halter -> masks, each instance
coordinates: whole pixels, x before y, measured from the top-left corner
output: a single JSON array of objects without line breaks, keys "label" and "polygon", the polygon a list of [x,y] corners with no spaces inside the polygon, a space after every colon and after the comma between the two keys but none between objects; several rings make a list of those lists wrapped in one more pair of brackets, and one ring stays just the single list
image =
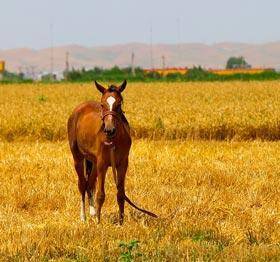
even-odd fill
[{"label": "halter", "polygon": [[[101,118],[103,123],[104,123],[104,119],[105,117],[110,115],[116,118],[121,121],[121,117],[120,113],[114,112],[116,111],[106,110],[107,111],[101,110]],[[112,140],[112,138],[108,138],[107,136],[107,141],[104,141],[104,145],[110,147],[112,152],[113,151],[115,150],[115,146]],[[123,112],[122,110],[121,112]]]},{"label": "halter", "polygon": [[121,119],[120,114],[114,111],[112,111],[108,110],[104,112],[102,109],[101,114],[101,118],[103,122],[104,120],[104,118],[109,115],[111,115],[119,119],[119,120]]}]

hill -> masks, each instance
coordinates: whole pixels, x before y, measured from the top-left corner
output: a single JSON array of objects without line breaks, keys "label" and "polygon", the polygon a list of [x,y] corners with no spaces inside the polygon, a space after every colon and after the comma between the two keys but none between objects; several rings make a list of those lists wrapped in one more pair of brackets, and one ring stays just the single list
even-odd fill
[{"label": "hill", "polygon": [[[269,67],[280,68],[280,42],[260,44],[232,43],[227,43],[219,43],[210,45],[199,43],[183,43],[178,45],[172,44],[154,44],[153,48],[154,66],[160,68],[162,63],[161,58],[164,54],[166,61],[166,66],[170,67],[177,66],[188,66],[199,65],[209,68],[223,68],[229,56],[244,56],[249,63],[256,67]],[[53,48],[54,65],[54,71],[61,72],[65,67],[65,55],[68,51],[70,55],[69,59],[70,67],[81,68],[81,67],[90,68],[95,66],[104,67],[111,67],[115,65],[122,67],[130,65],[131,53],[135,52],[135,64],[145,68],[149,68],[151,64],[150,53],[150,45],[141,43],[130,43],[108,46],[100,46],[88,47],[76,45],[60,46]],[[16,49],[0,50],[0,60],[6,60],[8,71],[26,71],[35,70],[36,72],[43,71],[49,71],[50,67],[51,48],[37,50],[28,48],[20,48]]]}]

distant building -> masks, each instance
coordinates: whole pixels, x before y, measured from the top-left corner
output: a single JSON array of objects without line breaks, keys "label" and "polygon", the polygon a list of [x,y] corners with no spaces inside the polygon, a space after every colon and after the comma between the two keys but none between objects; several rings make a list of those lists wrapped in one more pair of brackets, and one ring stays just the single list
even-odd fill
[{"label": "distant building", "polygon": [[5,70],[5,61],[1,60],[0,61],[0,73],[3,73]]},{"label": "distant building", "polygon": [[63,72],[54,72],[52,78],[49,72],[42,72],[38,74],[36,80],[40,81],[44,80],[48,80],[53,79],[55,81],[59,81],[64,79],[64,77]]},{"label": "distant building", "polygon": [[3,77],[3,73],[5,70],[5,61],[0,61],[0,79],[1,81]]}]

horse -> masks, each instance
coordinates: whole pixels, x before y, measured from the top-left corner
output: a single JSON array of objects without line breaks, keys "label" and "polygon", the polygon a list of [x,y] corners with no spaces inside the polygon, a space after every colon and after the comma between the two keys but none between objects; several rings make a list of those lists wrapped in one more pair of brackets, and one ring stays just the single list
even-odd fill
[{"label": "horse", "polygon": [[105,200],[105,191],[104,186],[107,169],[112,166],[113,174],[117,189],[117,201],[119,208],[119,224],[123,224],[125,201],[136,209],[153,217],[158,217],[154,213],[138,207],[126,196],[125,189],[125,181],[128,164],[129,154],[132,142],[130,132],[130,127],[122,109],[122,104],[123,100],[122,93],[126,87],[128,81],[124,80],[120,86],[110,85],[107,89],[95,81],[95,85],[98,91],[102,94],[100,103],[93,101],[85,102],[77,106],[69,117],[67,126],[69,143],[74,162],[75,169],[78,176],[78,187],[81,197],[81,202],[80,217],[82,221],[86,221],[85,208],[85,197],[87,192],[89,204],[89,212],[92,217],[96,216],[98,224],[100,223],[101,211],[102,206]]}]

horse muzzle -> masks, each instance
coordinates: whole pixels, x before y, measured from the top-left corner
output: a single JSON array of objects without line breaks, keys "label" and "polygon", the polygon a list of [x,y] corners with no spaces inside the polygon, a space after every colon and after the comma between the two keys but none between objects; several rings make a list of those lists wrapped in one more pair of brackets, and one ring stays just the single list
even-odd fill
[{"label": "horse muzzle", "polygon": [[104,129],[104,133],[105,133],[107,137],[112,138],[116,135],[116,128],[114,127],[109,128],[105,127]]}]

